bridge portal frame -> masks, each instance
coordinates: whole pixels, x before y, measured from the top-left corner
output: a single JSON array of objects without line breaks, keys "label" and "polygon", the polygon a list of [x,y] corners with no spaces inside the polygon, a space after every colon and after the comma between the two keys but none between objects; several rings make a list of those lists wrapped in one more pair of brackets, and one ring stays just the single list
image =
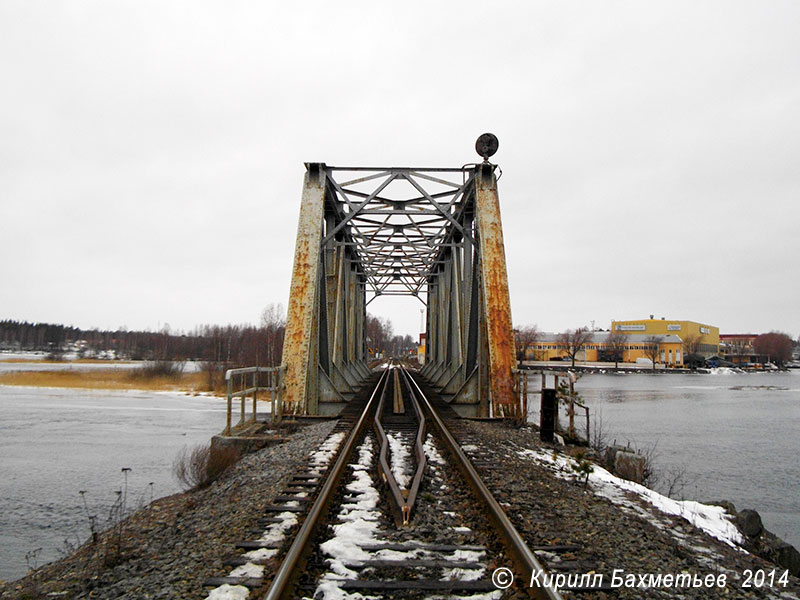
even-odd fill
[{"label": "bridge portal frame", "polygon": [[334,167],[321,163],[306,163],[291,285],[283,356],[284,384],[280,414],[336,414],[371,373],[367,365],[366,307],[379,296],[412,295],[427,307],[426,362],[421,374],[462,414],[476,416],[516,416],[515,354],[502,227],[495,165],[486,162],[459,168]]}]

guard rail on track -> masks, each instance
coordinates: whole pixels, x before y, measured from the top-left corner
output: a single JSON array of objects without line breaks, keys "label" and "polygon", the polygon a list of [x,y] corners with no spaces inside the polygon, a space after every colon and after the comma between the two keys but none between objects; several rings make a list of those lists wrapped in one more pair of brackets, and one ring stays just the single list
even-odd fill
[{"label": "guard rail on track", "polygon": [[426,419],[406,379],[405,370],[397,367],[388,367],[386,371],[392,371],[394,376],[395,396],[401,383],[397,372],[403,373],[403,382],[408,390],[412,406],[418,425],[415,436],[414,449],[417,467],[410,487],[406,490],[401,489],[392,471],[387,458],[389,442],[381,420],[388,385],[385,385],[373,420],[374,429],[380,443],[379,464],[383,477],[389,488],[392,497],[402,517],[403,525],[409,525],[411,513],[414,507],[426,465],[426,459],[423,445],[426,434]]}]

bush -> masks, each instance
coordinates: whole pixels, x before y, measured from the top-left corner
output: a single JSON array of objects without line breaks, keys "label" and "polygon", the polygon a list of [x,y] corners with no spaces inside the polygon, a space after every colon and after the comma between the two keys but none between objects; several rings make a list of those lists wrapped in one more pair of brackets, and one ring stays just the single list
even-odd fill
[{"label": "bush", "polygon": [[206,360],[199,363],[200,369],[205,375],[207,379],[207,385],[208,391],[225,391],[225,376],[226,364],[221,361]]},{"label": "bush", "polygon": [[185,366],[185,361],[159,360],[146,361],[141,367],[137,367],[131,374],[135,377],[147,378],[158,377],[177,377],[182,374]]},{"label": "bush", "polygon": [[187,489],[201,489],[215,481],[230,467],[238,461],[240,454],[235,448],[209,445],[200,445],[191,450],[184,448],[178,455],[173,464],[173,473],[180,483]]}]

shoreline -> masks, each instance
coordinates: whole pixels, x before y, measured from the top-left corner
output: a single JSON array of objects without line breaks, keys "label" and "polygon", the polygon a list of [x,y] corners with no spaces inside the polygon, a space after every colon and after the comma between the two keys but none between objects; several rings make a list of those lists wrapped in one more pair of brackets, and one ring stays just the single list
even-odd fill
[{"label": "shoreline", "polygon": [[753,368],[729,367],[694,368],[672,367],[668,368],[647,366],[637,366],[631,363],[627,363],[615,368],[613,363],[603,364],[581,364],[577,363],[573,366],[566,361],[526,361],[516,367],[521,371],[538,372],[542,371],[551,372],[566,372],[570,371],[586,373],[607,374],[649,374],[653,375],[670,374],[692,374],[737,373],[744,374],[767,373],[779,373],[800,372],[800,369],[788,367],[771,369],[763,368],[759,369]]}]

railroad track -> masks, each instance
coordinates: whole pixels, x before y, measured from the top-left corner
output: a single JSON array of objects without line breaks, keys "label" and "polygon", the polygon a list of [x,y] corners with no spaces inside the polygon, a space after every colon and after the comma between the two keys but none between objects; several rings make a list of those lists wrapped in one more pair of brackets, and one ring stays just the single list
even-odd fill
[{"label": "railroad track", "polygon": [[[463,435],[453,412],[445,405],[433,405],[408,369],[393,363],[384,369],[368,396],[350,403],[328,438],[265,511],[264,529],[256,539],[237,544],[242,554],[228,561],[233,569],[227,577],[213,578],[206,583],[216,587],[207,598],[304,598],[325,599],[354,597],[389,598],[536,598],[560,599],[559,592],[547,587],[527,587],[533,573],[545,570],[532,549],[528,548],[475,469],[494,467],[469,458],[457,437]],[[514,568],[517,581],[507,589],[499,591],[492,578],[496,568]]]}]

